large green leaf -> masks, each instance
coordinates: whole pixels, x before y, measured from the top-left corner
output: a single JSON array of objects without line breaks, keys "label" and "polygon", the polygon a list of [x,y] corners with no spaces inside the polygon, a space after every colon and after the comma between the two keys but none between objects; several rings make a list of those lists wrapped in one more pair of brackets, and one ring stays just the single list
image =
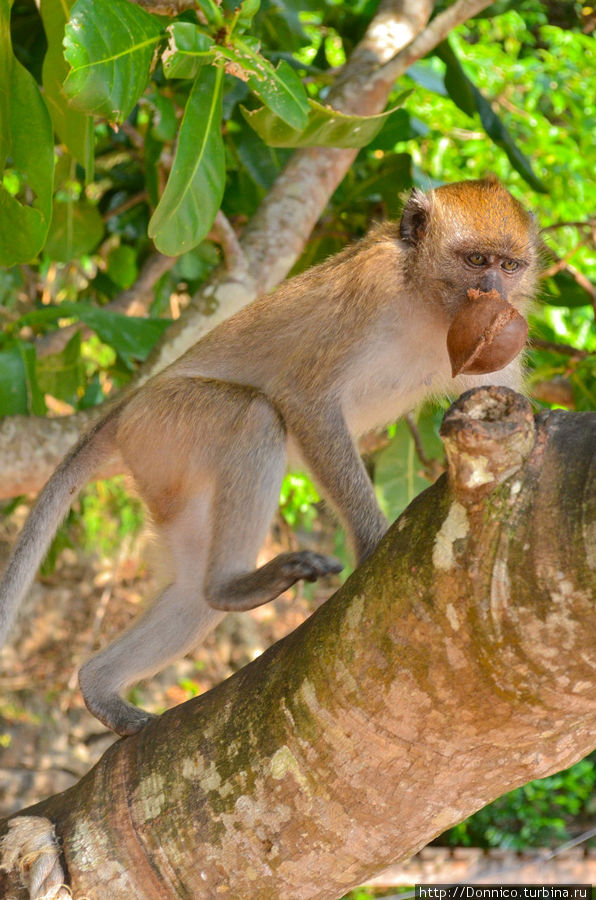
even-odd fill
[{"label": "large green leaf", "polygon": [[156,47],[162,38],[162,26],[158,19],[127,0],[77,0],[72,9],[70,21],[66,26],[64,42],[64,55],[71,68],[63,89],[72,106],[87,112],[107,117],[111,121],[122,122],[127,118],[147,84]]},{"label": "large green leaf", "polygon": [[411,92],[407,91],[399,96],[393,109],[373,116],[346,115],[309,99],[310,110],[306,127],[302,130],[293,128],[265,107],[254,111],[249,111],[241,106],[242,114],[248,123],[269,146],[284,147],[329,146],[345,148],[360,148],[367,145],[383,126],[389,117]]},{"label": "large green leaf", "polygon": [[[300,78],[288,63],[282,60],[275,69],[258,51],[258,42],[249,38],[235,38],[233,46],[223,46],[218,48],[219,52],[243,73],[250,87],[260,98],[271,111],[291,128],[300,132],[306,127],[309,115],[309,102]],[[232,66],[230,74],[236,74]]]},{"label": "large green leaf", "polygon": [[22,316],[12,327],[17,330],[27,325],[35,326],[46,325],[67,318],[72,318],[83,322],[96,332],[101,340],[113,347],[127,366],[131,368],[133,360],[144,360],[163,333],[171,323],[169,319],[146,318],[129,316],[80,301],[76,302],[66,301],[54,306],[47,306],[36,309]]},{"label": "large green leaf", "polygon": [[533,170],[529,159],[521,151],[499,117],[495,113],[490,103],[475,86],[472,86],[476,107],[485,130],[494,143],[504,151],[513,167],[536,192],[548,193],[546,185],[536,175]]},{"label": "large green leaf", "polygon": [[10,0],[0,0],[0,161],[3,170],[8,158],[13,172],[13,193],[0,181],[0,265],[8,266],[29,261],[42,249],[50,223],[53,179],[53,136],[50,116],[33,77],[13,56],[10,40]]},{"label": "large green leaf", "polygon": [[225,181],[225,160],[221,128],[223,68],[211,66],[202,68],[195,81],[189,95],[180,129],[175,157],[165,190],[149,224],[149,235],[163,254],[176,255],[187,251],[201,242],[210,229],[221,202]]},{"label": "large green leaf", "polygon": [[[390,443],[375,459],[375,487],[380,504],[390,520],[394,520],[421,491],[429,487],[429,481],[423,474],[424,468],[417,454],[410,430],[402,419],[396,426],[395,434]],[[417,417],[417,428],[427,457],[443,460],[443,448],[437,432],[441,416],[434,407],[424,407]]]},{"label": "large green leaf", "polygon": [[92,181],[93,173],[93,142],[94,134],[92,117],[70,107],[62,91],[62,85],[70,69],[64,58],[62,45],[65,27],[69,17],[68,12],[73,0],[41,0],[40,10],[47,39],[48,47],[43,64],[42,74],[44,94],[56,133],[72,155],[86,171],[87,179]]},{"label": "large green leaf", "polygon": [[104,231],[104,224],[97,207],[85,201],[72,202],[74,201],[60,202],[55,199],[52,220],[45,249],[52,259],[59,262],[68,262],[92,251],[102,238]]},{"label": "large green leaf", "polygon": [[79,302],[62,304],[60,308],[70,307],[73,314],[95,331],[103,341],[113,347],[125,363],[131,368],[133,360],[145,360],[160,337],[171,323],[166,319],[131,317]]},{"label": "large green leaf", "polygon": [[215,59],[214,40],[202,32],[198,26],[189,22],[176,22],[166,27],[169,36],[167,49],[162,53],[162,62],[164,73],[167,78],[195,78],[202,66],[211,62]]},{"label": "large green leaf", "polygon": [[460,62],[448,41],[443,41],[434,51],[446,64],[444,84],[450,97],[462,111],[471,116],[477,111],[486,132],[493,142],[504,151],[513,167],[535,191],[546,193],[547,188],[534,172],[530,161],[522,152],[501,120],[494,111],[490,103],[466,75]]}]

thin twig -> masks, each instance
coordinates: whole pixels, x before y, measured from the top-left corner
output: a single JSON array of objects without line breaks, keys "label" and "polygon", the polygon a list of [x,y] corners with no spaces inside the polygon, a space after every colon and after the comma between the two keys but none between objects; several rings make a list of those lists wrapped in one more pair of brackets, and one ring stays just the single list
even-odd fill
[{"label": "thin twig", "polygon": [[530,342],[530,347],[557,353],[579,359],[584,359],[596,355],[587,351],[576,348],[568,344],[555,342],[543,339],[533,338]]}]

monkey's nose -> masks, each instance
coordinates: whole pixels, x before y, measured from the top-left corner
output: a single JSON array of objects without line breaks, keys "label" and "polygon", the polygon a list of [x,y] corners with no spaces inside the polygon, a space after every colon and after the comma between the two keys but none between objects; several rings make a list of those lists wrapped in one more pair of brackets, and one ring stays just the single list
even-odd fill
[{"label": "monkey's nose", "polygon": [[496,290],[503,298],[507,299],[507,292],[503,278],[497,270],[491,268],[491,269],[484,273],[479,282],[478,286],[481,291],[488,293],[493,290]]}]

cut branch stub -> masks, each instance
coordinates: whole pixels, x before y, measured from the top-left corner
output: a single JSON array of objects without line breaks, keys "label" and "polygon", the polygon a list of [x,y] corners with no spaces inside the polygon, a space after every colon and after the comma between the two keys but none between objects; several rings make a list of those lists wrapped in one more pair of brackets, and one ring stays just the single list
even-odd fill
[{"label": "cut branch stub", "polygon": [[500,386],[486,386],[465,392],[450,408],[444,418],[440,431],[444,443],[448,464],[448,478],[453,491],[463,503],[473,503],[485,496],[520,468],[531,453],[535,439],[535,426],[530,404],[525,398],[508,388]]}]

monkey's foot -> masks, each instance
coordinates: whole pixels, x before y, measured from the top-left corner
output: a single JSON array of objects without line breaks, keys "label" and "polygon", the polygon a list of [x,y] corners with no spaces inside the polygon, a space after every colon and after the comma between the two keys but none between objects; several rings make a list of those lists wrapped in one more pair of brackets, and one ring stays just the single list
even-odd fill
[{"label": "monkey's foot", "polygon": [[329,574],[338,574],[343,568],[343,564],[338,560],[330,556],[309,551],[298,551],[279,555],[273,562],[279,562],[279,573],[288,578],[290,584],[300,580],[314,582],[319,578]]},{"label": "monkey's foot", "polygon": [[212,608],[228,611],[246,611],[271,601],[300,580],[315,581],[322,576],[340,572],[344,566],[333,557],[309,551],[298,551],[281,554],[255,571],[237,577],[207,591],[205,598]]},{"label": "monkey's foot", "polygon": [[126,736],[136,734],[157,716],[131,704],[121,698],[116,694],[100,698],[95,697],[91,698],[82,695],[86,705],[90,712],[103,724],[119,735]]}]

